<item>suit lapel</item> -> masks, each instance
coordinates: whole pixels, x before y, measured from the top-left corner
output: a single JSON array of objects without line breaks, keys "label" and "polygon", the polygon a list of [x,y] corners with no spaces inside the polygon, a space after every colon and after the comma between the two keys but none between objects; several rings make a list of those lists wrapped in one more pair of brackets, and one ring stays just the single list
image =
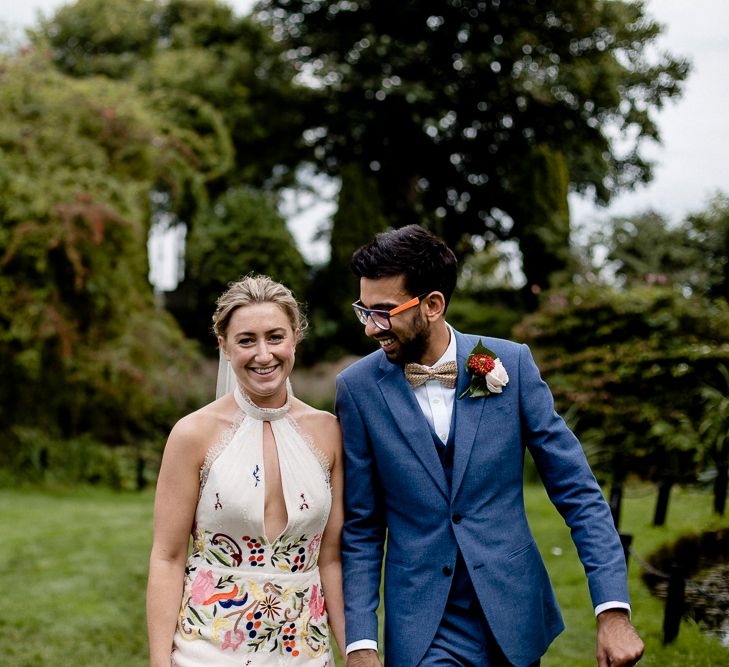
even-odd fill
[{"label": "suit lapel", "polygon": [[485,403],[489,399],[465,397],[459,401],[457,397],[470,385],[470,378],[466,370],[467,359],[474,344],[464,335],[454,331],[456,336],[458,376],[454,406],[454,455],[453,474],[451,488],[451,499],[455,498],[463,478],[474,443],[476,434],[481,425]]},{"label": "suit lapel", "polygon": [[403,435],[405,439],[444,495],[448,498],[448,488],[444,470],[435,448],[432,436],[426,420],[412,391],[400,368],[389,362],[384,355],[379,369],[384,373],[378,384],[393,420]]}]

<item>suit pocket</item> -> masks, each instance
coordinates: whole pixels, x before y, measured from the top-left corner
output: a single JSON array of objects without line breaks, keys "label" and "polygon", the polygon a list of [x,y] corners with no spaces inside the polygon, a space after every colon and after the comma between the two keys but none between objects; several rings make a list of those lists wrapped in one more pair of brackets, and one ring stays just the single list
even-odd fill
[{"label": "suit pocket", "polygon": [[524,545],[513,551],[507,556],[507,560],[510,561],[522,555],[526,552],[530,551],[535,545],[533,538],[530,542]]}]

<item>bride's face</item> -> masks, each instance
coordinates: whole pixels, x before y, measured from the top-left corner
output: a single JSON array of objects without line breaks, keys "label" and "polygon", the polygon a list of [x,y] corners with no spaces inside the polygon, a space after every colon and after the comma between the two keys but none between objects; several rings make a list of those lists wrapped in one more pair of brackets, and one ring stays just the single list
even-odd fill
[{"label": "bride's face", "polygon": [[218,338],[220,346],[230,362],[240,387],[256,404],[262,407],[281,407],[286,401],[286,380],[293,369],[295,354],[296,335],[284,310],[275,303],[266,302],[239,307],[233,313],[230,319],[225,339]]}]

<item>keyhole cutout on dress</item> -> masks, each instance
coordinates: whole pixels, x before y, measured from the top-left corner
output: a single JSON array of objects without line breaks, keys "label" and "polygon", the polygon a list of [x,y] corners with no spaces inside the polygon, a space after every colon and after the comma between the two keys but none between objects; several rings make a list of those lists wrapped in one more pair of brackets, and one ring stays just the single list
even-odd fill
[{"label": "keyhole cutout on dress", "polygon": [[264,529],[266,539],[270,544],[283,533],[288,523],[288,513],[284,496],[278,452],[270,421],[263,421],[263,454],[265,489],[264,512]]}]

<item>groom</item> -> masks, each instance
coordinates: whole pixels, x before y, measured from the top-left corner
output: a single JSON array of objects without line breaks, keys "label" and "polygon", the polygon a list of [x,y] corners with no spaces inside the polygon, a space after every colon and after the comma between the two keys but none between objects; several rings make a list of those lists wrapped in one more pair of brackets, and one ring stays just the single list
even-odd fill
[{"label": "groom", "polygon": [[[634,665],[644,648],[629,620],[630,609],[623,551],[607,505],[585,459],[580,444],[553,409],[553,402],[526,346],[504,340],[461,334],[446,324],[445,313],[456,282],[456,257],[442,241],[415,224],[379,235],[353,255],[353,269],[360,279],[360,299],[352,306],[368,334],[381,348],[348,368],[337,377],[336,409],[344,432],[346,481],[346,516],[342,549],[345,596],[348,667],[381,665],[377,654],[379,592],[385,541],[387,545],[384,573],[385,659],[387,666],[534,666],[564,627],[548,577],[526,520],[523,501],[523,457],[529,448],[549,495],[570,528],[586,574],[597,620],[597,657],[600,667]],[[469,374],[466,364],[471,351],[483,353]],[[485,390],[468,396],[469,386]]]}]

